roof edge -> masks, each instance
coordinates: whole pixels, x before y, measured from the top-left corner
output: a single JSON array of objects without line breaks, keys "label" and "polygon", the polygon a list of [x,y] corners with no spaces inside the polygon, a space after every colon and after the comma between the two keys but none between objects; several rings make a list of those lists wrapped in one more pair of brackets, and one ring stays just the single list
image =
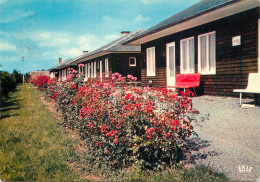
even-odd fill
[{"label": "roof edge", "polygon": [[[213,7],[200,12],[188,17],[174,22],[161,27],[146,33],[142,34],[127,41],[123,44],[128,44],[142,38],[152,34],[156,33],[160,31],[176,25],[184,22],[189,20],[200,16],[207,13],[211,12],[215,10],[226,6],[237,2],[241,1],[243,0],[230,0],[226,2],[225,2]],[[166,20],[165,18],[164,22]],[[161,23],[160,21],[159,25]],[[182,10],[184,11],[186,10]],[[181,13],[182,11],[181,12],[178,13]]]}]

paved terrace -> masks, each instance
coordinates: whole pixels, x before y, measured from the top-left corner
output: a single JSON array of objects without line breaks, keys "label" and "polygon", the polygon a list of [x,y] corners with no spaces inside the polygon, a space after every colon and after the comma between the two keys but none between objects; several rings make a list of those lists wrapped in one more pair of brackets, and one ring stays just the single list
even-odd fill
[{"label": "paved terrace", "polygon": [[[199,140],[194,138],[190,142],[194,144],[197,143],[200,145],[194,145],[192,156],[188,159],[190,163],[197,163],[211,166],[221,172],[223,172],[233,181],[253,181],[260,180],[260,142],[259,138],[260,132],[260,107],[246,108],[239,107],[239,98],[208,96],[201,96],[193,98],[194,107],[202,113],[197,118],[203,117],[209,113],[209,119],[202,123],[203,127],[196,126],[195,130],[198,134],[200,138]],[[243,103],[249,103],[254,100],[248,99],[243,99]]]}]

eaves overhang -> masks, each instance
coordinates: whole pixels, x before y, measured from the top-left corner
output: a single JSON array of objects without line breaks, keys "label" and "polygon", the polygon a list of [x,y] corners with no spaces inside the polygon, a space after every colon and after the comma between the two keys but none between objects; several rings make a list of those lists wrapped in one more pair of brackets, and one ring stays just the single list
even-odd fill
[{"label": "eaves overhang", "polygon": [[143,34],[132,39],[124,43],[127,44],[134,45],[138,45],[146,43],[172,34],[192,28],[201,25],[220,19],[229,16],[260,6],[259,0],[233,0],[235,1],[230,1],[227,3],[225,3],[214,8],[209,9],[189,17],[165,26]]},{"label": "eaves overhang", "polygon": [[73,62],[73,64],[77,64],[89,61],[90,60],[103,56],[114,53],[141,53],[141,51],[101,51],[101,52],[91,55],[90,56],[79,59]]}]

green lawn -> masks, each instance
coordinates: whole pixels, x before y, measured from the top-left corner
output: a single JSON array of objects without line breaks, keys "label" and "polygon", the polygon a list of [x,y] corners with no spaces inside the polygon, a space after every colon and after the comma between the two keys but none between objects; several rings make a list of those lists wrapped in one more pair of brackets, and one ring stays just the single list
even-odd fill
[{"label": "green lawn", "polygon": [[[188,169],[178,168],[177,170],[171,169],[156,173],[151,171],[142,172],[136,169],[130,173],[126,172],[110,172],[105,169],[106,173],[100,174],[101,169],[95,169],[88,165],[87,157],[87,153],[79,155],[74,152],[73,147],[75,140],[68,136],[62,127],[58,126],[59,121],[53,117],[46,107],[41,101],[40,97],[44,97],[44,93],[37,90],[30,84],[24,84],[17,87],[17,92],[10,95],[9,99],[4,100],[1,104],[0,133],[0,179],[3,181],[22,181],[26,180],[35,181],[75,181],[92,179],[88,177],[88,171],[92,171],[94,175],[99,173],[102,178],[94,178],[110,181],[224,181],[228,180],[224,174],[219,174],[204,166],[197,166],[196,168]],[[68,159],[77,163],[82,167],[74,171],[68,167],[67,162]]]},{"label": "green lawn", "polygon": [[43,93],[35,90],[31,84],[19,85],[15,93],[11,94],[10,98],[2,102],[0,126],[0,180],[6,181],[40,180],[41,181],[51,180],[60,181],[78,179],[77,175],[67,166],[66,161],[68,158],[72,142],[70,140],[58,127],[57,121],[47,109],[40,99]]}]

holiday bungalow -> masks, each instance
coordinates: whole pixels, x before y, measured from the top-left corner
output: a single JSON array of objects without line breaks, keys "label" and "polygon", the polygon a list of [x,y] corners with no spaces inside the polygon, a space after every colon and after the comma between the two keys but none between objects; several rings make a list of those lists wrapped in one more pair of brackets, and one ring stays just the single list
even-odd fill
[{"label": "holiday bungalow", "polygon": [[68,59],[63,62],[61,57],[60,59],[59,57],[59,64],[50,69],[49,70],[51,78],[57,78],[61,80],[65,80],[69,75],[69,71],[68,68],[72,68],[76,70],[78,70],[78,68],[77,64],[73,63],[73,61],[74,61],[80,57],[81,57],[89,52],[87,51],[83,51],[82,54],[74,59]]},{"label": "holiday bungalow", "polygon": [[142,56],[141,67],[141,76],[142,86],[147,86],[150,84],[154,87],[159,87],[170,88],[175,85],[175,80],[176,74],[201,73],[200,86],[196,89],[203,94],[233,96],[237,94],[232,91],[238,88],[244,88],[247,86],[249,73],[257,73],[260,69],[260,17],[259,0],[201,0],[200,2],[150,28],[140,35],[125,42],[125,44],[132,45],[141,45]]},{"label": "holiday bungalow", "polygon": [[121,37],[114,41],[93,51],[88,53],[73,60],[71,63],[76,64],[84,64],[84,68],[85,80],[90,79],[96,80],[99,79],[104,82],[111,81],[112,77],[112,73],[119,72],[122,76],[126,76],[130,74],[137,77],[137,81],[141,79],[141,71],[140,67],[141,55],[141,45],[123,45],[124,42],[137,36],[144,32],[143,28],[135,31],[130,33],[131,32],[125,31],[121,32]]},{"label": "holiday bungalow", "polygon": [[77,65],[75,64],[70,64],[73,59],[68,59],[63,62],[62,63],[62,58],[59,58],[59,64],[50,69],[49,68],[50,77],[52,78],[56,78],[61,80],[65,80],[68,76],[69,75],[68,68],[70,67],[76,69],[77,69]]}]

